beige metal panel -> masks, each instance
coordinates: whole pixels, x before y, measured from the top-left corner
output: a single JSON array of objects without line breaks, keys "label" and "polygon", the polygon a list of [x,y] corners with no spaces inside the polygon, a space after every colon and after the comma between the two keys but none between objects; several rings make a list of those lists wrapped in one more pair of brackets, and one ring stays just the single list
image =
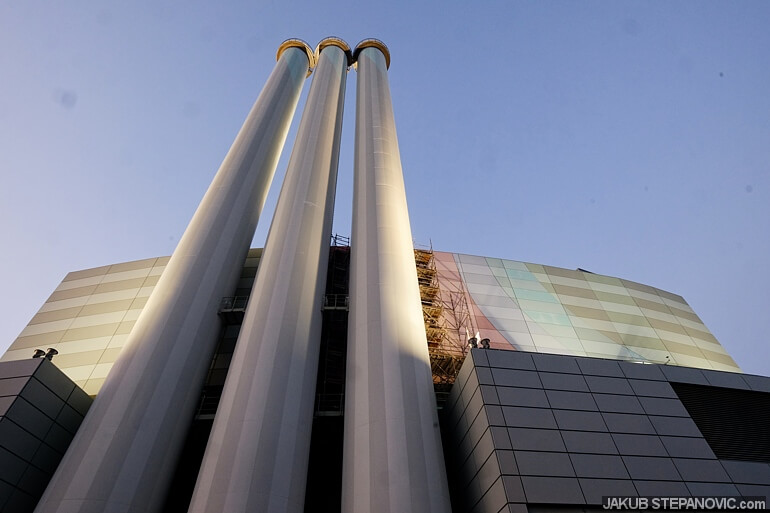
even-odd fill
[{"label": "beige metal panel", "polygon": [[99,275],[64,281],[57,287],[57,291],[73,289],[93,285],[97,285],[104,279],[105,275],[99,274]]},{"label": "beige metal panel", "polygon": [[60,317],[57,319],[46,319],[41,322],[41,317],[36,316],[22,331],[19,336],[22,337],[28,337],[44,333],[48,333],[67,329],[73,321],[74,315],[69,315],[65,316],[50,316],[53,317]]},{"label": "beige metal panel", "polygon": [[103,277],[101,283],[108,283],[147,277],[152,269],[151,267],[143,267],[143,268],[131,270],[127,270],[108,274]]},{"label": "beige metal panel", "polygon": [[643,317],[643,313],[639,307],[635,305],[630,305],[622,303],[609,302],[605,301],[601,301],[601,305],[605,311],[633,315]]},{"label": "beige metal panel", "polygon": [[549,281],[553,284],[582,288],[587,289],[593,289],[590,283],[583,279],[579,279],[574,277],[566,277],[561,275],[557,275],[549,274]]},{"label": "beige metal panel", "polygon": [[602,291],[594,289],[594,293],[599,300],[606,302],[616,303],[633,306],[638,306],[632,297],[628,294],[620,294]]},{"label": "beige metal panel", "polygon": [[88,300],[88,296],[82,296],[73,298],[54,301],[45,302],[38,312],[40,313],[47,312],[51,312],[57,310],[79,307],[85,305]]},{"label": "beige metal panel", "polygon": [[107,303],[115,301],[130,300],[134,299],[140,293],[141,289],[139,286],[135,288],[130,288],[122,290],[117,290],[109,292],[93,293],[87,297],[85,305],[93,305]]},{"label": "beige metal panel", "polygon": [[90,286],[78,287],[73,289],[59,290],[53,292],[47,301],[50,302],[69,299],[90,295],[96,289],[97,285],[88,285]]},{"label": "beige metal panel", "polygon": [[67,330],[61,338],[61,342],[66,342],[114,335],[119,327],[121,322],[115,322],[113,323],[90,326]]},{"label": "beige metal panel", "polygon": [[564,295],[586,298],[587,299],[598,299],[592,289],[587,288],[575,287],[557,284],[553,284],[553,287],[557,294]]},{"label": "beige metal panel", "polygon": [[103,281],[93,290],[93,294],[99,294],[138,288],[142,286],[145,282],[145,277],[138,277],[140,278],[135,278],[110,282]]},{"label": "beige metal panel", "polygon": [[148,258],[150,259],[139,260],[127,262],[116,264],[110,266],[107,274],[112,274],[135,270],[140,269],[151,268],[157,264],[159,258]]},{"label": "beige metal panel", "polygon": [[124,300],[113,301],[87,305],[82,308],[78,314],[78,317],[81,317],[128,310],[133,302],[133,299],[122,299]]},{"label": "beige metal panel", "polygon": [[109,271],[110,266],[104,266],[100,267],[94,268],[84,270],[69,272],[62,282],[64,282],[86,278],[96,276],[101,276],[105,274]]}]

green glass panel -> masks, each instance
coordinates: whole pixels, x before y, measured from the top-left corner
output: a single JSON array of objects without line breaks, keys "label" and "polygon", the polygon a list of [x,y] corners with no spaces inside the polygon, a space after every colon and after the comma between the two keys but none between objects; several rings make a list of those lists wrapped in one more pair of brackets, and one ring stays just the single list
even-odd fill
[{"label": "green glass panel", "polygon": [[490,258],[485,258],[488,266],[491,267],[496,267],[501,268],[503,267],[503,263],[500,259]]},{"label": "green glass panel", "polygon": [[558,299],[552,294],[548,292],[539,291],[524,289],[514,288],[515,293],[517,298],[531,300],[548,302],[553,303],[559,303]]},{"label": "green glass panel", "polygon": [[569,318],[567,315],[542,312],[529,311],[525,311],[526,315],[536,322],[541,323],[554,324],[564,326],[571,326]]},{"label": "green glass panel", "polygon": [[533,281],[537,281],[537,279],[531,272],[527,271],[520,270],[514,269],[507,269],[506,272],[509,278],[522,280]]},{"label": "green glass panel", "polygon": [[507,260],[503,260],[502,262],[503,266],[507,269],[514,269],[518,270],[527,271],[528,270],[526,265],[522,262]]}]

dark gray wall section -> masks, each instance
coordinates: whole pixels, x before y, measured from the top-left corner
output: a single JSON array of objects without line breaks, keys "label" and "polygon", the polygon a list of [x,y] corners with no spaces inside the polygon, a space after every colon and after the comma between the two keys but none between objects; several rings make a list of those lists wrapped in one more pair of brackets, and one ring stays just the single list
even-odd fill
[{"label": "dark gray wall section", "polygon": [[498,350],[472,349],[458,376],[444,410],[447,461],[453,480],[456,513],[526,512],[528,505],[570,505],[594,507],[600,504],[602,496],[697,495],[770,495],[770,463],[718,460],[669,383],[675,382],[770,392],[770,378],[690,368],[639,364],[610,360]]},{"label": "dark gray wall section", "polygon": [[19,513],[32,512],[90,406],[92,399],[49,361],[41,359],[0,362],[0,512]]}]

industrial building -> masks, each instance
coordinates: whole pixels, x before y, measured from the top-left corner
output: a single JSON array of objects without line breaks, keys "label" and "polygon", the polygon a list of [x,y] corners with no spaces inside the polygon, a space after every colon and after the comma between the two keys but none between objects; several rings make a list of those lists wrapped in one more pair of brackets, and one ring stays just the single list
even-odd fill
[{"label": "industrial building", "polygon": [[[770,378],[745,375],[681,296],[624,279],[530,263],[413,247],[387,75],[391,56],[382,41],[365,39],[354,50],[339,38],[326,38],[314,50],[298,39],[280,45],[275,68],[173,254],[69,273],[0,360],[0,426],[0,455],[16,462],[0,475],[0,509],[11,511],[63,512],[425,512],[576,511],[601,509],[602,497],[769,496],[770,492]],[[346,76],[354,66],[357,76],[353,222],[350,239],[331,234]],[[265,248],[249,248],[304,81],[312,75],[312,82]],[[54,426],[69,409],[86,418],[69,417],[67,444],[53,446],[47,430],[23,447],[14,441],[29,438],[27,417],[4,413],[20,403]],[[60,398],[62,405],[48,410],[29,386]],[[43,355],[46,349],[61,376],[33,380],[37,368],[58,372]],[[36,453],[53,449],[58,455],[55,473],[50,457],[44,470]],[[90,409],[82,397],[94,396]]]}]

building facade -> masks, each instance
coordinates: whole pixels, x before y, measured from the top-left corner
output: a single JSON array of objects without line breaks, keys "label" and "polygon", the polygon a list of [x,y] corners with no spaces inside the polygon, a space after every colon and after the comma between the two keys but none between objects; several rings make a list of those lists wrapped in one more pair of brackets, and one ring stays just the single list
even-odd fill
[{"label": "building facade", "polygon": [[[94,400],[36,505],[36,513],[272,512],[423,513],[576,510],[597,508],[605,495],[766,495],[770,493],[766,378],[745,376],[681,296],[651,287],[582,270],[413,248],[388,77],[390,53],[381,40],[364,40],[353,50],[340,38],[326,38],[313,50],[303,40],[288,40],[279,47],[275,67],[173,255],[72,272],[60,284],[1,359],[24,366],[35,349],[56,349],[55,365]],[[355,66],[357,79],[353,222],[350,240],[330,235],[346,75]],[[265,249],[249,248],[305,79],[312,81]],[[704,397],[723,410],[732,402],[744,408],[724,415],[697,408]],[[724,449],[726,437],[741,440],[743,451]],[[724,423],[737,416],[747,421],[748,431]]]},{"label": "building facade", "polygon": [[[491,348],[593,357],[740,372],[740,368],[681,296],[649,286],[623,279],[592,273],[518,261],[438,251],[432,251],[432,257],[440,312],[439,321],[445,330],[441,348],[449,352],[463,354],[469,338],[478,332],[480,339],[489,338]],[[35,348],[44,346],[57,348],[56,365],[90,395],[96,395],[161,275],[170,257],[157,257],[71,272],[67,275],[0,359],[4,361],[28,359]],[[245,309],[257,272],[262,249],[252,248],[243,264],[236,288],[223,298],[220,307],[223,313]],[[338,290],[322,299],[347,308],[348,290]]]},{"label": "building facade", "polygon": [[[745,509],[764,509],[770,489],[770,450],[767,414],[770,409],[770,378],[667,365],[640,365],[633,362],[523,352],[473,349],[463,366],[447,403],[445,431],[457,511],[481,512],[604,511],[605,497],[649,498],[648,507],[628,505],[619,509],[687,509],[688,499],[721,496],[748,497]],[[683,506],[654,507],[653,499],[681,498]],[[696,510],[710,509],[705,503]]]}]

